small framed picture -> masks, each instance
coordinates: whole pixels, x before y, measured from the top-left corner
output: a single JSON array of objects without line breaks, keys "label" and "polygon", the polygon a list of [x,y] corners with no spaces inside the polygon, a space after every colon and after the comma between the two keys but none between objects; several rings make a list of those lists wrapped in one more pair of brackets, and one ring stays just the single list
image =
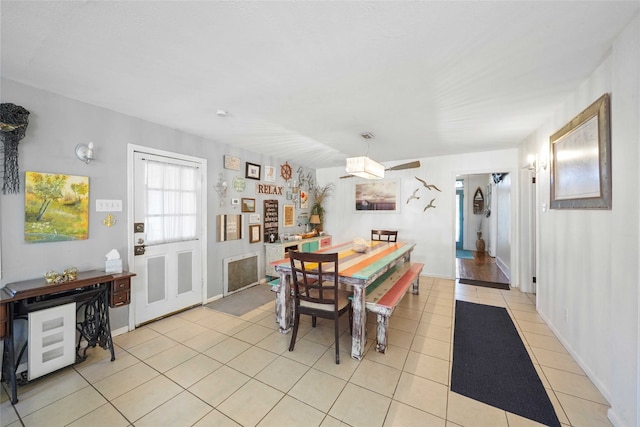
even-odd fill
[{"label": "small framed picture", "polygon": [[241,208],[242,212],[255,212],[255,199],[253,198],[242,198],[241,204]]},{"label": "small framed picture", "polygon": [[252,224],[260,223],[261,219],[260,218],[260,214],[256,213],[253,213],[249,215],[249,223]]},{"label": "small framed picture", "polygon": [[294,205],[284,205],[283,208],[283,227],[293,227],[295,224],[295,212]]},{"label": "small framed picture", "polygon": [[260,180],[261,172],[261,166],[257,164],[249,163],[251,162],[246,162],[246,168],[245,177],[249,179],[251,179]]},{"label": "small framed picture", "polygon": [[264,177],[264,181],[269,182],[275,182],[276,180],[276,174],[275,167],[273,166],[265,166]]},{"label": "small framed picture", "polygon": [[240,170],[240,162],[241,164],[240,158],[228,155],[224,155],[224,167],[225,169],[236,170]]},{"label": "small framed picture", "polygon": [[261,228],[259,224],[255,224],[253,225],[249,225],[249,233],[250,243],[254,243],[262,241],[261,240]]}]

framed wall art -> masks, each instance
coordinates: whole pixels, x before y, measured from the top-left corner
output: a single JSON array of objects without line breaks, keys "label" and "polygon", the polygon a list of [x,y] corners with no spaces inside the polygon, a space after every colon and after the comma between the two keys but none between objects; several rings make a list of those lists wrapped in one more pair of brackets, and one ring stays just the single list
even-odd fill
[{"label": "framed wall art", "polygon": [[88,239],[89,223],[89,178],[84,176],[78,176],[27,171],[25,175],[25,212],[24,239],[27,243],[50,242]]},{"label": "framed wall art", "polygon": [[255,212],[255,204],[256,202],[254,198],[242,198],[241,205],[241,211],[244,212]]},{"label": "framed wall art", "polygon": [[224,155],[224,167],[225,169],[236,170],[240,170],[241,161],[240,158],[228,155]]},{"label": "framed wall art", "polygon": [[261,172],[261,166],[257,164],[246,162],[246,166],[245,177],[249,179],[251,179],[260,180]]},{"label": "framed wall art", "polygon": [[262,241],[261,240],[261,232],[260,228],[261,228],[259,224],[255,224],[253,225],[249,225],[249,235],[250,243],[254,243]]},{"label": "framed wall art", "polygon": [[276,171],[274,166],[265,166],[264,175],[264,181],[269,182],[275,182],[276,180]]},{"label": "framed wall art", "polygon": [[611,132],[609,95],[605,94],[583,111],[550,137],[551,174],[550,179],[550,208],[555,209],[611,209],[612,200],[611,195]]},{"label": "framed wall art", "polygon": [[249,223],[251,224],[260,223],[261,220],[260,215],[259,213],[253,213],[249,215]]},{"label": "framed wall art", "polygon": [[358,183],[355,184],[355,210],[359,212],[362,211],[376,211],[395,212],[399,210],[399,206],[398,199],[399,195],[398,184],[396,181],[368,181],[370,182]]},{"label": "framed wall art", "polygon": [[295,224],[295,210],[294,205],[283,205],[283,227],[293,227]]}]

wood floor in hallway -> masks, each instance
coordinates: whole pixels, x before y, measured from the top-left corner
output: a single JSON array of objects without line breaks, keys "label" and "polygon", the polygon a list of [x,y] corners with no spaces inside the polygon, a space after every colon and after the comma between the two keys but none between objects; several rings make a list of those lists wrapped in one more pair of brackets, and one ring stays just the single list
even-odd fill
[{"label": "wood floor in hallway", "polygon": [[465,279],[483,282],[506,284],[509,284],[509,280],[501,270],[497,266],[495,258],[488,255],[486,252],[480,253],[476,251],[472,251],[474,258],[472,259],[456,258],[457,276],[458,279]]}]

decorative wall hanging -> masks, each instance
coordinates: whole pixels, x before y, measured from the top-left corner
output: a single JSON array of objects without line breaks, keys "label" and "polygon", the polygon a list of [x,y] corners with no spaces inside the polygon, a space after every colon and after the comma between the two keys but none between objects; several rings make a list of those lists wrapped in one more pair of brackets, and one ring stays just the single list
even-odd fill
[{"label": "decorative wall hanging", "polygon": [[355,207],[356,211],[398,211],[398,186],[396,181],[371,181],[364,183],[359,183],[355,184]]},{"label": "decorative wall hanging", "polygon": [[472,204],[473,202],[473,213],[476,214],[483,214],[484,212],[484,208],[485,202],[483,193],[480,187],[478,187],[475,192],[474,194]]},{"label": "decorative wall hanging", "polygon": [[408,204],[410,201],[414,199],[419,200],[420,198],[421,197],[416,195],[419,190],[419,188],[416,188],[413,192],[411,196],[407,199],[406,203]]},{"label": "decorative wall hanging", "polygon": [[245,177],[249,179],[260,180],[261,172],[261,166],[257,164],[246,162],[246,166]]},{"label": "decorative wall hanging", "polygon": [[436,208],[436,205],[435,207],[434,203],[436,199],[434,197],[429,203],[423,210],[424,211],[425,211],[430,208]]},{"label": "decorative wall hanging", "polygon": [[250,225],[249,228],[249,235],[250,243],[254,243],[262,241],[261,240],[260,225],[258,224],[254,224],[256,225]]},{"label": "decorative wall hanging", "polygon": [[429,184],[424,180],[417,177],[415,177],[415,179],[422,183],[424,187],[428,190],[435,190],[439,192],[441,192],[441,191],[437,186],[433,184]]},{"label": "decorative wall hanging", "polygon": [[15,194],[19,192],[19,176],[18,153],[18,145],[21,139],[24,138],[28,124],[28,117],[30,113],[25,108],[9,103],[2,103],[0,106],[0,136],[2,144],[3,162],[3,169],[4,173],[2,189],[3,194],[11,193]]},{"label": "decorative wall hanging", "polygon": [[259,194],[263,194],[278,195],[282,196],[284,191],[284,187],[275,185],[267,184],[256,184],[256,192]]},{"label": "decorative wall hanging", "polygon": [[234,190],[238,192],[242,192],[245,190],[246,186],[246,182],[245,178],[238,176],[233,179],[232,183]]},{"label": "decorative wall hanging", "polygon": [[295,209],[294,205],[284,205],[283,208],[283,227],[291,227],[295,226]]},{"label": "decorative wall hanging", "polygon": [[242,239],[243,235],[243,215],[237,215],[218,215],[217,219],[218,227],[218,241],[220,242],[232,240],[237,240]]},{"label": "decorative wall hanging", "polygon": [[255,212],[255,204],[256,202],[254,198],[242,198],[241,205],[241,211],[244,212]]},{"label": "decorative wall hanging", "polygon": [[89,220],[89,177],[59,174],[41,173],[28,171],[25,175],[25,221],[24,238],[27,243],[47,242],[77,240],[83,240],[88,238]]},{"label": "decorative wall hanging", "polygon": [[275,167],[271,166],[265,166],[264,171],[264,181],[269,182],[275,182],[276,180],[276,174]]},{"label": "decorative wall hanging", "polygon": [[278,200],[264,200],[264,218],[263,229],[264,241],[272,243],[279,239],[278,232],[279,215],[278,204]]},{"label": "decorative wall hanging", "polygon": [[240,158],[228,155],[224,155],[224,167],[225,169],[236,170],[240,170],[241,161]]},{"label": "decorative wall hanging", "polygon": [[[430,191],[435,190],[439,192],[441,192],[441,191],[437,186],[433,184],[429,184],[424,180],[416,176],[415,179],[419,181],[426,189]],[[429,203],[424,207],[423,212],[425,212],[430,208],[436,208],[435,204],[434,203],[436,199],[432,198]],[[419,196],[415,196],[418,189],[416,189],[413,194],[407,201],[407,203],[414,198],[419,199]]]},{"label": "decorative wall hanging", "polygon": [[611,191],[612,187],[611,176],[611,136],[609,95],[605,94],[575,117],[566,125],[550,137],[551,151],[550,206],[553,209],[611,209],[612,203]]},{"label": "decorative wall hanging", "polygon": [[285,164],[280,166],[281,170],[281,176],[285,181],[289,181],[291,179],[292,175],[292,169],[288,162],[285,162]]}]

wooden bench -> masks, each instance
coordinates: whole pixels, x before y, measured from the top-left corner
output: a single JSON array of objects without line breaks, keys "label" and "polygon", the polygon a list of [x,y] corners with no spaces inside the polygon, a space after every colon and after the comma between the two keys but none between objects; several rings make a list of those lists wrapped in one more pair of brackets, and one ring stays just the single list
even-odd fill
[{"label": "wooden bench", "polygon": [[413,286],[412,293],[417,295],[419,292],[419,277],[422,271],[424,264],[420,263],[410,263],[406,262],[395,266],[367,287],[366,304],[366,309],[377,314],[376,351],[385,353],[388,340],[388,326],[389,318],[401,299],[402,299],[411,284]]}]

